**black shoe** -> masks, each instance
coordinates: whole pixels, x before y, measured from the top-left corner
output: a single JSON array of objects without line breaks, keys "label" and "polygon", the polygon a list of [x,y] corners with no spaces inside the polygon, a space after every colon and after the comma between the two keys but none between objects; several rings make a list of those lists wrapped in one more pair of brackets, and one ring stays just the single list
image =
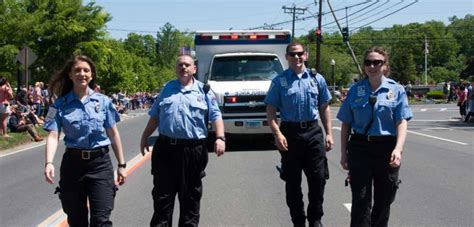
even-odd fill
[{"label": "black shoe", "polygon": [[300,223],[302,224],[294,224],[294,227],[305,227],[305,223]]},{"label": "black shoe", "polygon": [[309,223],[309,227],[323,227],[322,222],[321,224],[321,220],[317,220],[311,223]]}]

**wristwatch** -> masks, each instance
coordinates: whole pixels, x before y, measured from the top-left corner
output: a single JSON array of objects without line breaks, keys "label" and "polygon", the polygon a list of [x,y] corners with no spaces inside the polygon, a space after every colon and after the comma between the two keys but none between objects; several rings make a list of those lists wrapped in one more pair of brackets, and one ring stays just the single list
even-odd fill
[{"label": "wristwatch", "polygon": [[126,168],[126,163],[122,163],[124,164],[118,164],[118,168]]},{"label": "wristwatch", "polygon": [[223,136],[216,137],[216,140],[219,139],[225,142],[226,140],[227,139]]}]

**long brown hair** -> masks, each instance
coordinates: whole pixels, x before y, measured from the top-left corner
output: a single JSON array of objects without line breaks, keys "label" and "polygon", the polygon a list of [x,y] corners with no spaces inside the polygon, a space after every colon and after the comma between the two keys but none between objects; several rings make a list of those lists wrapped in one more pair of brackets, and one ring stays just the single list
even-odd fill
[{"label": "long brown hair", "polygon": [[[390,73],[389,59],[389,55],[387,50],[384,48],[379,46],[375,46],[366,50],[364,57],[364,61],[370,53],[375,52],[383,56],[384,56],[385,61],[384,63],[385,69],[383,70],[384,76],[388,77]],[[364,72],[365,74],[365,70],[364,68]]]},{"label": "long brown hair", "polygon": [[72,90],[73,86],[73,82],[69,77],[69,73],[71,72],[72,68],[76,63],[80,61],[87,62],[91,68],[92,78],[88,85],[92,89],[96,87],[96,67],[94,62],[88,57],[84,55],[76,55],[69,59],[66,63],[62,70],[54,74],[51,78],[49,84],[49,88],[51,95],[55,95],[58,97],[64,96]]}]

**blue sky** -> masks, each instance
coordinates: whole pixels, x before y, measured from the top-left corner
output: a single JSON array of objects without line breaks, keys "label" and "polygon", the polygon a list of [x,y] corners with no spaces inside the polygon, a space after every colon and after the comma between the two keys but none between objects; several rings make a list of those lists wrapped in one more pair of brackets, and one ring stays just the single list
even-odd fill
[{"label": "blue sky", "polygon": [[[292,15],[283,12],[282,6],[307,8],[305,15],[297,15],[301,18],[317,15],[318,9],[313,0],[297,0],[293,1],[273,0],[96,0],[96,4],[101,6],[112,15],[113,19],[107,25],[109,32],[113,38],[126,38],[127,34],[131,32],[142,34],[152,34],[154,37],[156,33],[167,21],[181,31],[242,29],[246,29],[275,24],[292,20]],[[341,18],[346,16],[345,7],[347,7],[347,14],[351,15],[348,21],[351,30],[368,24],[376,29],[390,27],[396,24],[406,24],[415,22],[422,23],[433,20],[449,23],[448,17],[455,16],[462,18],[468,14],[474,14],[474,0],[419,0],[414,4],[415,0],[331,0],[331,4],[334,10],[342,9],[335,13],[341,24],[345,26],[346,20]],[[317,27],[317,20],[310,18],[295,23],[295,35],[307,34],[310,29]],[[334,32],[336,28],[326,0],[323,0],[323,13],[329,13],[323,16],[323,32]],[[292,23],[284,23],[274,27],[291,30]],[[405,6],[407,7],[388,16],[387,15]]]}]

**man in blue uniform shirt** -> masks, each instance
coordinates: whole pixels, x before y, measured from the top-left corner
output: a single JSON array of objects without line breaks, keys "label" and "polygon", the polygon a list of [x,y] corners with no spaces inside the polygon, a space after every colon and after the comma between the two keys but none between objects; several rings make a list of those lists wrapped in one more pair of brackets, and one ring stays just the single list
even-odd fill
[{"label": "man in blue uniform shirt", "polygon": [[148,151],[147,139],[158,126],[159,136],[153,148],[152,157],[152,171],[154,187],[152,193],[154,204],[154,212],[150,226],[172,226],[172,217],[175,197],[177,193],[180,204],[180,211],[179,226],[198,226],[199,220],[200,201],[202,194],[202,183],[201,178],[205,176],[204,171],[208,161],[207,139],[208,131],[207,126],[208,120],[212,122],[216,131],[216,140],[214,144],[214,150],[218,156],[224,154],[225,150],[224,124],[214,93],[201,82],[196,80],[193,76],[196,71],[193,58],[187,55],[178,56],[176,67],[177,79],[167,83],[149,112],[150,118],[142,135],[140,149],[143,155]]},{"label": "man in blue uniform shirt", "polygon": [[[309,191],[308,196],[309,201],[307,215],[309,226],[322,226],[321,221],[323,214],[323,197],[325,184],[329,176],[327,163],[326,152],[332,149],[333,143],[331,117],[329,103],[331,96],[324,78],[319,74],[314,75],[304,64],[307,58],[307,54],[302,44],[294,42],[287,46],[286,55],[289,65],[288,69],[273,79],[271,86],[265,100],[267,107],[267,115],[268,121],[275,138],[276,144],[282,157],[281,177],[286,183],[286,199],[294,226],[305,226],[306,219],[301,184],[303,170],[307,178]],[[321,116],[322,124],[326,133],[325,139],[318,123],[319,116]],[[277,110],[280,112],[281,123],[278,127]]]}]

